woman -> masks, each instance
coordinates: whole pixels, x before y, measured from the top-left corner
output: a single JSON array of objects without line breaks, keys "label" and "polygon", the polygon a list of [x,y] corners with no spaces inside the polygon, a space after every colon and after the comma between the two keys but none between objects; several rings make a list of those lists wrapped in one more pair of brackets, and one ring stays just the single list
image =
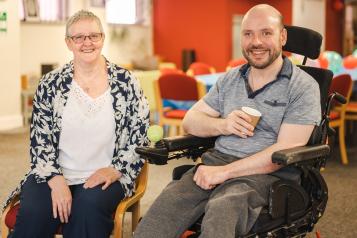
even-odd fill
[{"label": "woman", "polygon": [[133,150],[138,146],[147,144],[146,132],[149,124],[149,107],[136,80],[128,71],[109,62],[101,55],[105,35],[99,18],[90,12],[81,10],[69,19],[66,26],[66,44],[73,53],[73,61],[44,76],[40,82],[34,100],[33,115],[30,130],[30,150],[32,167],[25,179],[13,194],[20,193],[20,208],[13,233],[8,237],[42,237],[40,238],[53,237],[60,223],[63,223],[62,230],[64,238],[73,237],[109,237],[113,227],[112,215],[117,205],[124,197],[132,195],[135,179],[139,173],[144,162]]}]

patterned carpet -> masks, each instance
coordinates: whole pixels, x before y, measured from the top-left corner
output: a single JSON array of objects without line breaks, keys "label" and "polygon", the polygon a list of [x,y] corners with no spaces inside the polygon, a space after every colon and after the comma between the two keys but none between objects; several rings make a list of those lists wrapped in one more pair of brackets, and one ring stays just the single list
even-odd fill
[{"label": "patterned carpet", "polygon": [[[334,149],[332,157],[328,162],[327,166],[323,173],[329,188],[329,202],[325,214],[316,227],[320,232],[322,238],[353,238],[357,237],[357,166],[357,147],[348,146],[348,157],[351,163],[347,166],[340,165],[338,146]],[[28,139],[29,137],[28,128],[21,128],[21,129],[0,133],[0,201],[3,201],[9,193],[18,183],[29,167],[28,150]],[[169,166],[159,166],[151,165],[149,172],[149,182],[147,191],[142,202],[142,214],[145,213],[152,202],[166,185],[170,181],[172,168],[181,164],[185,164],[189,161],[184,160],[170,162]],[[131,237],[130,226],[130,216],[127,216],[125,222],[124,238]],[[308,237],[315,237],[312,233]]]}]

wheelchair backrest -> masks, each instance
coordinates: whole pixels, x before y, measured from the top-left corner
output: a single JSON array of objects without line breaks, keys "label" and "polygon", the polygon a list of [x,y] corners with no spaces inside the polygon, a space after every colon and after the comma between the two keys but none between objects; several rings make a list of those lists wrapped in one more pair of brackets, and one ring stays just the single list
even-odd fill
[{"label": "wheelchair backrest", "polygon": [[309,141],[308,145],[322,144],[326,142],[326,138],[328,125],[328,121],[326,118],[329,112],[326,111],[326,105],[328,102],[328,96],[329,89],[333,76],[332,70],[325,69],[308,66],[304,65],[306,62],[307,58],[313,59],[317,59],[320,54],[321,45],[322,41],[322,36],[317,32],[306,28],[294,26],[285,26],[287,33],[287,41],[283,48],[284,51],[286,51],[304,56],[303,65],[299,65],[300,68],[309,74],[318,82],[320,90],[320,96],[321,108],[322,120],[319,126],[315,127]]}]

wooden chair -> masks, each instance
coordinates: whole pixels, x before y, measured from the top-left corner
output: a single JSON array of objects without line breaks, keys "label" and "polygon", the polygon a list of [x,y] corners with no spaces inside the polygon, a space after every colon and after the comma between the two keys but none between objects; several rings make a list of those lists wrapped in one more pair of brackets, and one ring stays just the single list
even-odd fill
[{"label": "wooden chair", "polygon": [[[140,200],[143,196],[145,192],[147,186],[148,174],[148,163],[145,163],[140,174],[136,180],[136,190],[134,195],[130,197],[126,198],[120,202],[116,209],[114,217],[114,221],[113,238],[122,238],[124,216],[126,212],[132,212],[132,231],[134,231],[139,221],[140,217]],[[19,195],[17,195],[5,209],[2,215],[1,220],[1,232],[2,238],[7,238],[10,231],[14,228],[16,221],[16,216],[20,205],[19,200]],[[57,234],[60,235],[61,233],[61,228],[59,228]]]},{"label": "wooden chair", "polygon": [[189,67],[186,73],[187,75],[191,76],[207,74],[212,74],[216,72],[215,68],[205,63],[199,62],[193,62]]},{"label": "wooden chair", "polygon": [[172,131],[173,127],[176,129],[176,135],[183,132],[181,125],[184,117],[188,109],[164,108],[163,105],[164,100],[193,101],[197,101],[203,97],[206,92],[206,88],[203,82],[199,81],[194,78],[187,75],[181,74],[166,74],[159,77],[160,78],[154,81],[154,86],[156,106],[158,113],[158,123],[160,126],[169,125],[169,135],[175,135]]},{"label": "wooden chair", "polygon": [[335,128],[339,128],[339,141],[341,157],[342,164],[347,165],[348,161],[345,140],[345,128],[346,112],[346,108],[349,102],[352,91],[353,86],[353,82],[349,74],[343,74],[333,78],[332,83],[330,87],[330,93],[334,92],[338,92],[346,98],[347,103],[342,105],[335,105],[333,109],[330,114],[330,127]]},{"label": "wooden chair", "polygon": [[357,101],[350,101],[346,106],[346,112],[345,119],[348,120],[357,120]]},{"label": "wooden chair", "polygon": [[247,60],[244,58],[237,58],[239,59],[234,59],[228,62],[228,64],[226,68],[226,71],[228,71],[233,68],[247,63]]}]

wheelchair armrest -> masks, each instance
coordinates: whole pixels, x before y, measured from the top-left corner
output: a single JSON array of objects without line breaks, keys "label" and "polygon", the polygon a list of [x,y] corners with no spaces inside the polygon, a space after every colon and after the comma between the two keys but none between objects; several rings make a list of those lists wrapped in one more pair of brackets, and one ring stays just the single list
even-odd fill
[{"label": "wheelchair armrest", "polygon": [[330,147],[327,145],[315,145],[313,146],[302,146],[283,150],[274,152],[272,156],[272,162],[286,166],[292,164],[311,161],[312,163],[317,159],[321,157],[326,156],[328,155],[330,151]]},{"label": "wheelchair armrest", "polygon": [[183,135],[185,136],[180,136],[165,138],[162,140],[165,144],[168,149],[169,152],[171,152],[186,149],[197,148],[202,146],[209,147],[213,147],[216,139],[218,137],[199,137],[191,135]]},{"label": "wheelchair armrest", "polygon": [[[154,147],[137,147],[134,151],[150,161],[149,162],[159,165],[165,165],[169,159],[178,158],[185,156],[190,157],[196,157],[201,155],[205,151],[210,148],[212,148],[217,137],[209,137],[205,138],[201,137],[197,137],[192,135],[187,135],[183,136],[180,136],[165,138],[160,141],[156,143]],[[170,156],[170,152],[177,152],[179,151],[186,151],[183,153],[179,153],[173,156]]]}]

